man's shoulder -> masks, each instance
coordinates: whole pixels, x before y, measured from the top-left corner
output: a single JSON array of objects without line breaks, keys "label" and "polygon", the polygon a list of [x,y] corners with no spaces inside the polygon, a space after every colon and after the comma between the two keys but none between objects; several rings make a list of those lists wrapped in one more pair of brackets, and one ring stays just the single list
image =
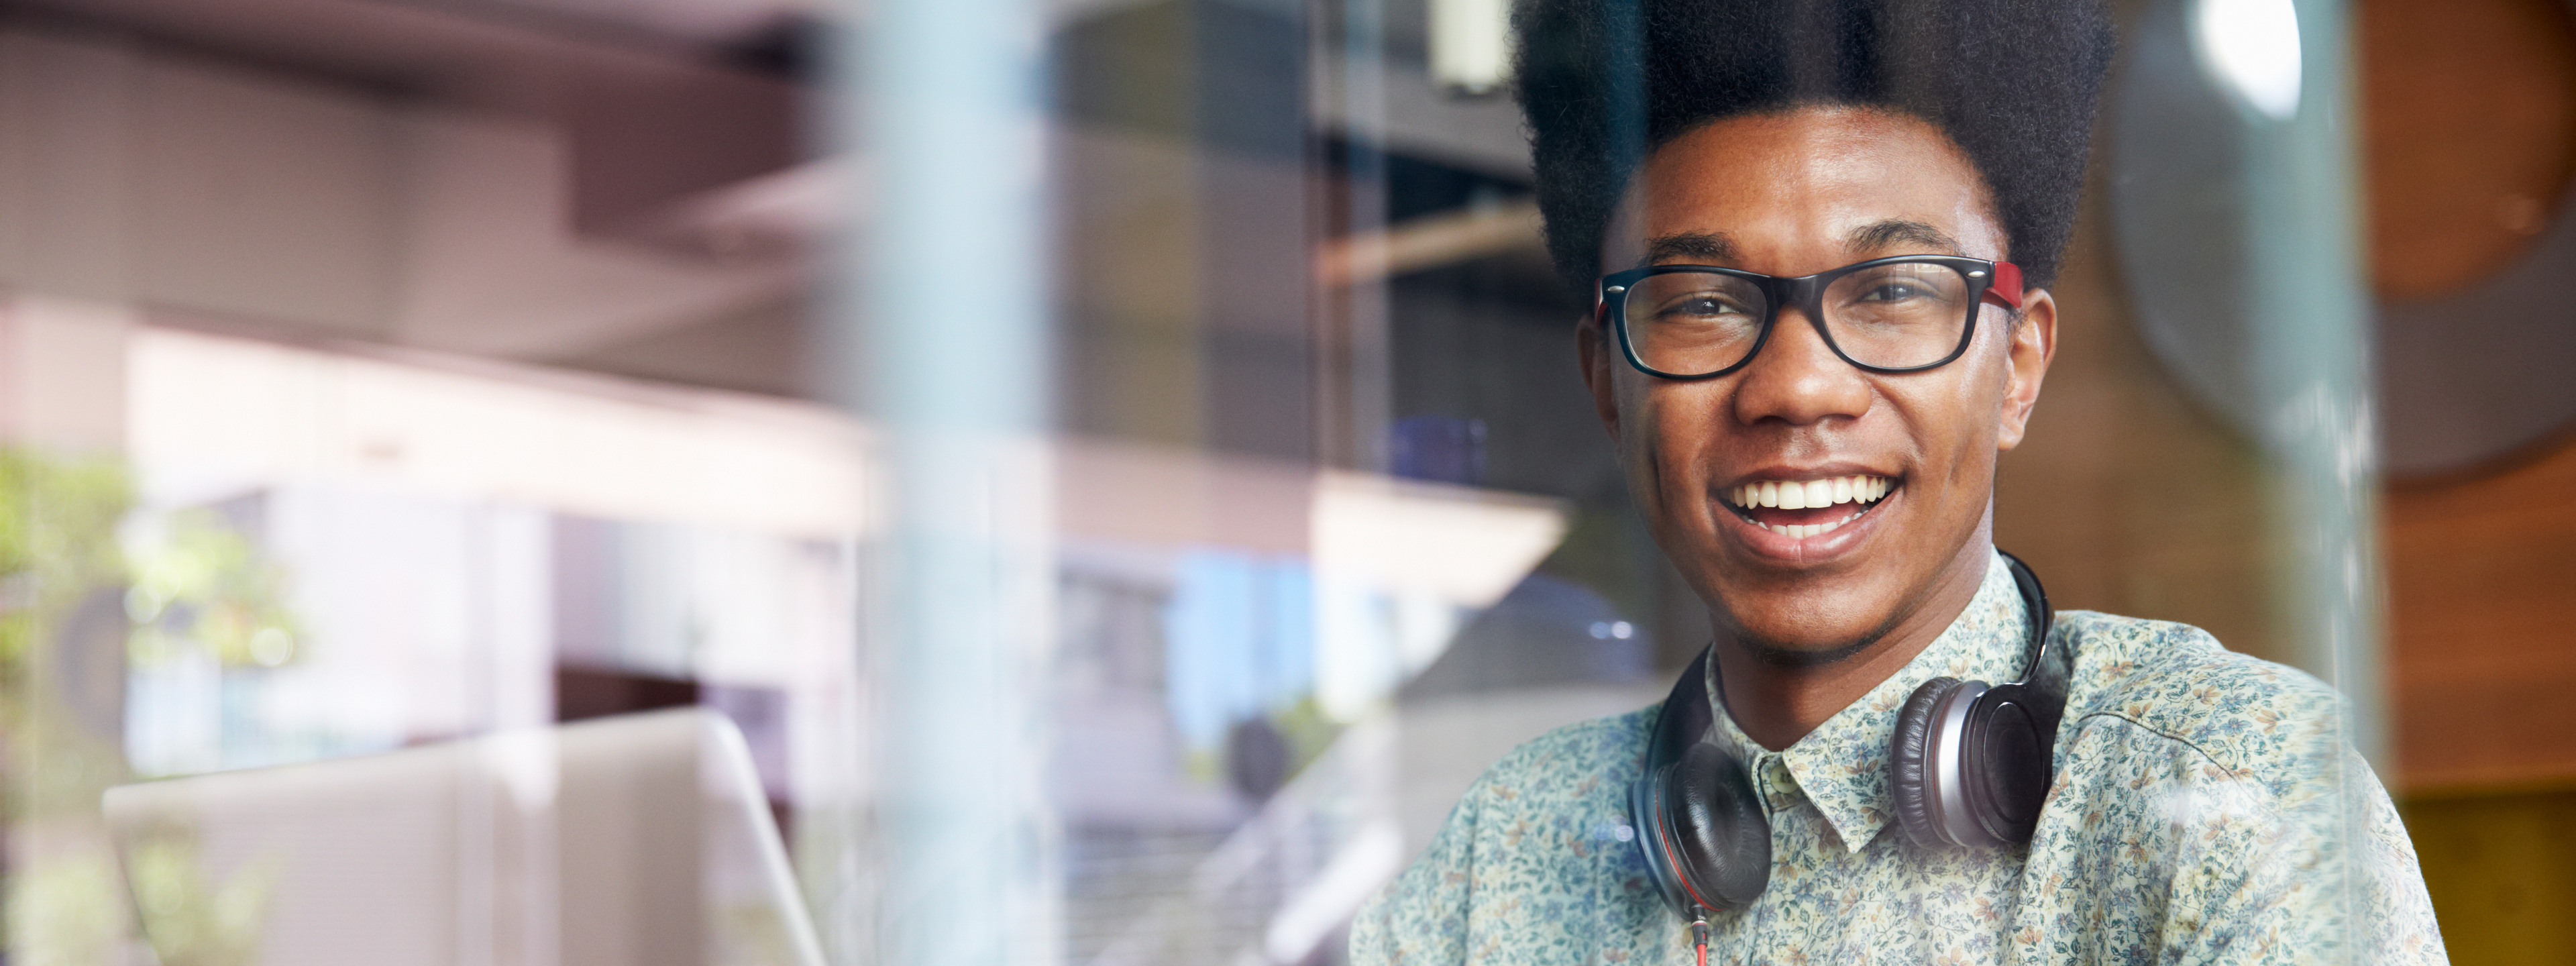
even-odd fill
[{"label": "man's shoulder", "polygon": [[[2225,650],[2210,634],[2187,625],[2084,612],[2062,613],[2057,629],[2076,657],[2066,717],[2058,736],[2058,771],[2025,872],[2038,871],[2036,897],[2056,896],[2061,908],[2098,908],[2135,923],[2136,935],[2165,935],[2165,958],[2292,959],[2365,936],[2391,961],[2439,961],[2439,938],[2406,833],[2386,795],[2342,736],[2340,698],[2333,689],[2302,671]],[[2347,933],[2333,924],[2341,904],[2367,911],[2368,931]],[[2363,892],[2316,889],[2319,882],[2359,882]]]},{"label": "man's shoulder", "polygon": [[2175,766],[2216,769],[2229,779],[2250,780],[2281,792],[2321,761],[2339,752],[2338,695],[2330,686],[2296,669],[2225,649],[2211,634],[2190,625],[2082,611],[2061,613],[2056,626],[2062,642],[2072,646],[2075,661],[2062,740],[2104,740],[2130,745],[2132,750],[2161,749]]}]

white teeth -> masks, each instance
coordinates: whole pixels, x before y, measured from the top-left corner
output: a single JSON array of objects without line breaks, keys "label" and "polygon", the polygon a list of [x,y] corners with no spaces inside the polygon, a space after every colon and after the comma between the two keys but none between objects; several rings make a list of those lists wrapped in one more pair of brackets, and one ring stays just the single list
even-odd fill
[{"label": "white teeth", "polygon": [[1775,507],[1785,509],[1819,508],[1847,503],[1873,503],[1886,495],[1892,487],[1892,479],[1870,475],[1849,476],[1805,481],[1768,481],[1756,484],[1745,484],[1726,493],[1728,501],[1741,508]]},{"label": "white teeth", "polygon": [[1853,516],[1827,523],[1803,525],[1762,525],[1767,529],[1785,536],[1800,539],[1816,536],[1832,531],[1856,518],[1856,512]]},{"label": "white teeth", "polygon": [[1808,481],[1768,481],[1756,484],[1745,484],[1728,492],[1727,499],[1736,506],[1744,508],[1773,507],[1788,509],[1818,508],[1852,502],[1870,503],[1885,497],[1893,482],[1883,477],[1855,475]]}]

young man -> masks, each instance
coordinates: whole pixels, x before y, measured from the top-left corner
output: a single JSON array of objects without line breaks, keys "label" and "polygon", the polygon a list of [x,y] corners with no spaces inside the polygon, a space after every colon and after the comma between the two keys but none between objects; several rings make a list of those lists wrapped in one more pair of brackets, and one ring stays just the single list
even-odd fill
[{"label": "young man", "polygon": [[1836,3],[1748,0],[1522,0],[1519,86],[1553,255],[1599,304],[1576,333],[1582,376],[1657,541],[1708,606],[1716,640],[1661,708],[1557,729],[1486,771],[1413,866],[1364,909],[1353,930],[1352,960],[1364,964],[1826,963],[2443,961],[2444,953],[2407,837],[2384,792],[2337,735],[2332,691],[2296,671],[2233,654],[2193,627],[2085,612],[2050,614],[2036,580],[1989,543],[1995,461],[2020,441],[2056,344],[2052,278],[2076,208],[2091,117],[2111,47],[2107,13],[2087,0]]}]

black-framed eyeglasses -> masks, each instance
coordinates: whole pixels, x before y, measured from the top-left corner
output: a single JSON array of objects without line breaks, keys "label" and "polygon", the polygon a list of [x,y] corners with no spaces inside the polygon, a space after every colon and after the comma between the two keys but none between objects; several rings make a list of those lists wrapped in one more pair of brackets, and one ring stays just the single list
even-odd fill
[{"label": "black-framed eyeglasses", "polygon": [[1955,256],[1909,255],[1868,260],[1808,276],[1791,278],[1711,266],[1659,265],[1604,275],[1598,283],[1596,317],[1612,327],[1630,364],[1648,374],[1671,379],[1704,379],[1726,375],[1750,362],[1771,337],[1782,305],[1797,305],[1836,355],[1855,367],[1880,374],[1933,369],[1959,358],[1971,342],[1982,301],[1990,295],[2015,310],[2022,306],[2021,271],[2011,263]]}]

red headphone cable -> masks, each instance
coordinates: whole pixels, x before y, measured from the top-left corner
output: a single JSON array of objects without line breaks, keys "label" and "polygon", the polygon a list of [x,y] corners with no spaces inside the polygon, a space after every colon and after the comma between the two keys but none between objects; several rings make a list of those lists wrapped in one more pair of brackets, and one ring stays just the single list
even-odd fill
[{"label": "red headphone cable", "polygon": [[1697,966],[1707,966],[1708,962],[1707,946],[1708,936],[1708,926],[1704,912],[1695,916],[1691,927],[1696,955]]}]

